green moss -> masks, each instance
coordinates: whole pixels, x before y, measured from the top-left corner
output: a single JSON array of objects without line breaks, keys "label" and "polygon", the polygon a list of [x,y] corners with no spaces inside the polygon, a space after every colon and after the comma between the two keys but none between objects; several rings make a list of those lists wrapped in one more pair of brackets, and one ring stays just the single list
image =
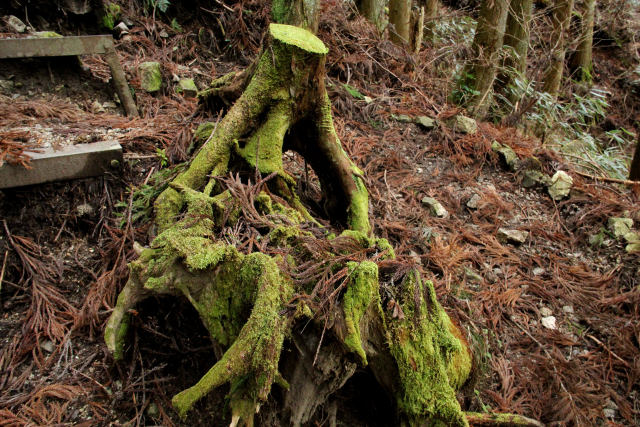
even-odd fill
[{"label": "green moss", "polygon": [[450,425],[467,426],[467,422],[456,398],[455,388],[461,385],[469,374],[471,361],[466,345],[452,331],[453,326],[447,315],[437,301],[433,285],[429,282],[422,283],[418,274],[414,271],[405,280],[400,301],[405,317],[388,320],[391,333],[391,353],[397,362],[402,390],[398,397],[398,407],[404,413],[411,423],[418,423],[422,420],[428,419]]},{"label": "green moss", "polygon": [[[295,46],[307,52],[323,55],[327,54],[328,50],[322,41],[312,33],[302,28],[295,26],[271,23],[269,27],[270,33],[274,39],[287,44]],[[280,11],[272,11],[272,14],[279,16],[288,13],[284,8]],[[276,21],[284,19],[279,17],[277,17]]]},{"label": "green moss", "polygon": [[200,124],[194,133],[193,137],[194,141],[198,144],[202,144],[210,137],[213,132],[215,128],[215,123],[211,122],[205,122]]},{"label": "green moss", "polygon": [[385,254],[382,259],[390,259],[392,260],[396,258],[394,249],[387,239],[383,238],[376,238],[375,243],[380,252],[386,253]]},{"label": "green moss", "polygon": [[367,365],[367,358],[362,344],[360,330],[360,322],[369,308],[373,306],[380,310],[380,300],[378,288],[378,269],[375,263],[368,261],[364,261],[360,263],[352,262],[347,263],[349,271],[349,284],[343,298],[343,308],[347,332],[345,337],[344,342],[348,349],[358,355],[363,365]]}]

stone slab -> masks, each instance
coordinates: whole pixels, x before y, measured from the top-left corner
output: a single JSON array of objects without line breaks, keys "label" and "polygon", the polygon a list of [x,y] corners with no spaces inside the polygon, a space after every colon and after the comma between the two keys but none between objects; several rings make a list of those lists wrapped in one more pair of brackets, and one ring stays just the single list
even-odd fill
[{"label": "stone slab", "polygon": [[97,35],[95,36],[77,36],[63,37],[41,38],[32,38],[0,39],[0,58],[20,58],[35,57],[58,56],[73,56],[89,54],[103,54],[114,47],[113,39],[111,35]]},{"label": "stone slab", "polygon": [[0,189],[25,186],[49,182],[98,176],[113,168],[113,161],[122,162],[122,146],[116,141],[104,141],[93,143],[68,146],[56,149],[52,148],[45,149],[40,153],[29,153],[32,159],[30,163],[31,169],[27,169],[22,166],[5,164],[0,167]]}]

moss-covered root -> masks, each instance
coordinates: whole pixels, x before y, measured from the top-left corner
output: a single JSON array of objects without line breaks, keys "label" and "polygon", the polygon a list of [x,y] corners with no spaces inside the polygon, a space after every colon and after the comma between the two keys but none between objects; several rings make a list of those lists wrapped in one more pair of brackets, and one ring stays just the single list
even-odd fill
[{"label": "moss-covered root", "polygon": [[277,368],[283,341],[289,326],[288,319],[280,313],[284,305],[293,294],[293,287],[282,276],[274,260],[263,254],[255,253],[245,257],[240,268],[239,275],[244,280],[257,281],[258,294],[249,319],[242,328],[238,337],[217,363],[193,386],[174,396],[172,403],[181,416],[185,415],[197,401],[216,387],[226,383],[232,383],[231,404],[234,418],[250,423],[260,402],[266,400],[277,374]]},{"label": "moss-covered root", "polygon": [[486,413],[466,412],[465,414],[469,422],[472,426],[511,427],[544,427],[544,424],[536,420],[516,414],[502,414]]},{"label": "moss-covered root", "polygon": [[345,317],[346,331],[346,335],[344,339],[344,343],[348,349],[359,356],[362,365],[367,365],[367,359],[362,343],[360,327],[360,323],[368,309],[376,310],[376,314],[381,313],[379,292],[378,271],[377,265],[370,261],[365,261],[360,263],[352,262],[348,262],[349,276],[349,285],[343,297],[343,308]]},{"label": "moss-covered root", "polygon": [[387,320],[391,336],[390,351],[397,363],[401,384],[398,396],[398,408],[409,425],[422,425],[425,421],[450,426],[467,426],[468,422],[456,398],[456,391],[466,380],[471,370],[471,357],[467,344],[463,339],[458,329],[454,326],[446,313],[437,301],[433,285],[429,282],[422,283],[416,271],[407,276],[399,298],[405,317]]},{"label": "moss-covered root", "polygon": [[131,277],[123,289],[119,294],[116,305],[109,319],[105,328],[104,336],[108,349],[113,355],[115,360],[122,360],[124,349],[124,344],[129,324],[129,316],[128,311],[136,305],[144,296],[143,290],[136,278]]}]

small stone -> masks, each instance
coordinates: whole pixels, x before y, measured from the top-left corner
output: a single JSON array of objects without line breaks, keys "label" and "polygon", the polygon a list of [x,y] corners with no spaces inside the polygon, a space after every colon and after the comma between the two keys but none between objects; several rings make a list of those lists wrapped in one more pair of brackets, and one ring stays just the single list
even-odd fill
[{"label": "small stone", "polygon": [[138,70],[140,76],[141,86],[144,90],[151,93],[160,90],[162,83],[161,65],[157,62],[145,62],[139,65]]},{"label": "small stone", "polygon": [[557,319],[553,316],[548,316],[540,319],[542,326],[548,329],[554,330],[557,329],[556,320]]},{"label": "small stone", "polygon": [[410,123],[413,121],[410,116],[404,114],[401,114],[392,116],[392,117],[399,122],[404,123]]},{"label": "small stone", "polygon": [[499,154],[501,158],[507,166],[509,170],[514,171],[516,170],[519,164],[519,159],[518,157],[511,147],[502,144],[497,141],[493,141],[491,146],[493,151]]},{"label": "small stone", "polygon": [[7,26],[13,31],[17,33],[21,33],[25,32],[27,27],[26,26],[20,19],[15,16],[11,15],[4,17],[4,20]]},{"label": "small stone", "polygon": [[166,30],[162,29],[159,34],[160,37],[163,38],[168,38],[169,36],[169,35]]},{"label": "small stone", "polygon": [[635,242],[637,243],[631,243],[627,245],[626,244],[625,251],[628,253],[633,253],[640,252],[640,242]]},{"label": "small stone", "polygon": [[612,419],[616,418],[616,410],[608,408],[604,408],[603,411],[604,416],[607,418]]},{"label": "small stone", "polygon": [[117,35],[121,37],[125,35],[129,34],[129,28],[124,22],[120,22],[119,24],[115,26],[113,30],[116,34]]},{"label": "small stone", "polygon": [[569,195],[571,188],[573,184],[573,179],[566,172],[562,171],[557,171],[551,179],[551,184],[548,188],[548,191],[553,200],[560,200],[565,197]]},{"label": "small stone", "polygon": [[187,97],[194,97],[197,95],[198,89],[193,79],[190,78],[180,79],[176,88],[176,92],[184,94]]},{"label": "small stone", "polygon": [[534,268],[532,272],[533,272],[534,276],[539,276],[545,273],[547,271],[543,268],[541,267],[538,267]]},{"label": "small stone", "polygon": [[529,235],[529,231],[512,230],[503,228],[499,228],[497,236],[499,240],[508,242],[520,244],[524,243],[527,239]]},{"label": "small stone", "polygon": [[630,233],[633,226],[633,220],[630,218],[614,218],[608,218],[608,227],[610,231],[614,234],[614,237],[618,238],[623,237],[629,233]]},{"label": "small stone", "polygon": [[471,209],[476,209],[478,208],[478,204],[479,202],[482,198],[479,194],[475,194],[475,192],[468,201],[467,200],[466,206]]},{"label": "small stone", "polygon": [[526,170],[524,173],[522,183],[523,187],[528,188],[533,187],[537,185],[543,185],[547,186],[551,185],[551,178],[545,174],[540,171],[536,170]]},{"label": "small stone", "polygon": [[443,207],[441,203],[434,198],[430,197],[425,197],[422,199],[422,203],[430,208],[431,213],[436,216],[442,218],[446,218],[449,214],[447,210]]},{"label": "small stone", "polygon": [[363,99],[367,104],[369,104],[373,102],[373,99],[372,98],[368,96],[364,96]]},{"label": "small stone", "polygon": [[474,282],[482,282],[484,278],[472,269],[467,267],[464,267],[465,276],[469,281]]},{"label": "small stone", "polygon": [[436,121],[433,119],[426,116],[417,116],[414,122],[426,129],[432,129],[436,127]]},{"label": "small stone", "polygon": [[623,237],[627,242],[628,243],[640,243],[640,235],[639,233],[630,231],[631,232],[625,233]]},{"label": "small stone", "polygon": [[605,408],[611,409],[617,411],[619,408],[617,404],[612,400],[609,397],[606,402]]},{"label": "small stone", "polygon": [[102,106],[106,109],[116,109],[118,108],[115,102],[109,101],[107,101],[102,104]]},{"label": "small stone", "polygon": [[174,83],[178,83],[180,81],[180,77],[176,74],[174,74],[176,73],[172,74],[172,80]]},{"label": "small stone", "polygon": [[102,104],[96,100],[94,100],[91,105],[91,110],[94,114],[103,113],[105,112],[105,110]]},{"label": "small stone", "polygon": [[553,313],[551,309],[545,306],[544,306],[540,308],[540,315],[543,317],[548,317],[552,315]]},{"label": "small stone", "polygon": [[91,205],[87,203],[83,203],[85,204],[78,205],[76,208],[77,216],[81,217],[84,216],[92,216],[95,211],[95,210],[92,205]]},{"label": "small stone", "polygon": [[567,305],[566,305],[562,307],[563,312],[567,314],[572,314],[574,313],[574,309],[573,306]]},{"label": "small stone", "polygon": [[54,346],[53,342],[49,340],[44,340],[40,345],[41,349],[49,353],[52,353],[54,350]]},{"label": "small stone", "polygon": [[474,134],[477,132],[478,128],[477,122],[473,119],[462,115],[457,115],[449,122],[451,126],[454,131],[459,132],[466,134]]}]

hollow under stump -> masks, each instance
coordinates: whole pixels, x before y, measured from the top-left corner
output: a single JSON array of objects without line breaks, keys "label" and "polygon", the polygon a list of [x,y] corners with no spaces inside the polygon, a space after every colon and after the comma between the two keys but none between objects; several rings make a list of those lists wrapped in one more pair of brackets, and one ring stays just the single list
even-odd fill
[{"label": "hollow under stump", "polygon": [[[124,357],[130,310],[148,296],[165,295],[184,297],[194,306],[213,341],[225,351],[198,383],[174,396],[172,402],[179,415],[184,415],[213,389],[229,382],[232,424],[252,425],[255,413],[269,397],[275,383],[284,393],[279,414],[282,422],[298,425],[308,422],[318,408],[360,368],[368,368],[397,409],[397,423],[412,425],[468,425],[455,393],[468,378],[472,366],[470,349],[463,335],[438,302],[431,282],[423,280],[417,271],[397,261],[390,243],[373,235],[368,214],[368,195],[361,172],[346,155],[336,134],[324,82],[325,46],[317,37],[302,28],[271,23],[265,48],[247,73],[228,77],[236,85],[234,102],[185,171],[178,175],[154,203],[158,236],[129,266],[130,275],[105,328],[105,342],[116,359]],[[296,151],[310,165],[317,176],[323,194],[321,203],[332,226],[323,225],[302,203],[296,191],[296,179],[283,167],[283,152]],[[225,232],[231,228],[251,230],[251,244],[233,241]],[[204,96],[211,98],[226,92],[220,80]],[[285,346],[291,349],[281,358]]]}]

